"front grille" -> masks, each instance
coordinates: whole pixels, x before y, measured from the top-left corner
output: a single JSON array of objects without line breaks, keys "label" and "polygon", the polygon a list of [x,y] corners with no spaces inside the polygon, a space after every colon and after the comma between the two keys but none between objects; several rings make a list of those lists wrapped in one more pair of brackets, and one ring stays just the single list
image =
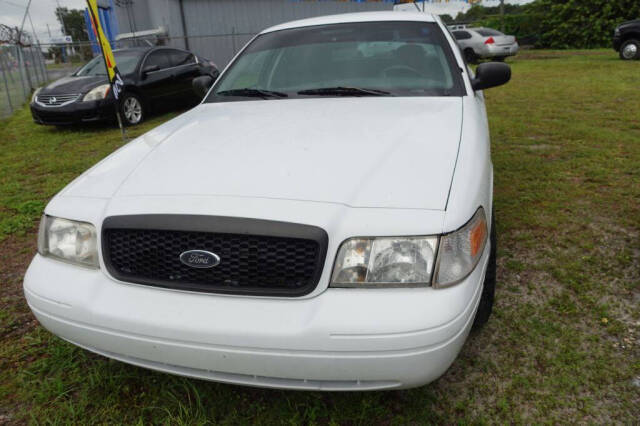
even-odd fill
[{"label": "front grille", "polygon": [[47,107],[57,107],[66,105],[71,103],[77,100],[82,94],[63,94],[59,95],[36,95],[36,101],[39,105]]},{"label": "front grille", "polygon": [[[103,225],[102,244],[105,264],[112,275],[122,281],[162,287],[207,292],[283,296],[299,296],[310,293],[316,286],[323,269],[328,238],[325,231],[314,226],[240,218],[193,216],[148,215],[144,216],[119,216],[106,219]],[[208,269],[193,268],[182,263],[180,259],[181,254],[191,250],[201,250],[214,253],[220,257],[220,263],[215,267]]]}]

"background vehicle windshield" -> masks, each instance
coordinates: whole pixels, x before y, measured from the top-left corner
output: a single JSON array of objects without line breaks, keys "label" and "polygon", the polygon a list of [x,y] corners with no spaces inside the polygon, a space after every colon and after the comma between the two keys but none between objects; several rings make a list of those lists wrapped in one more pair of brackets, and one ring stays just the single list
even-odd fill
[{"label": "background vehicle windshield", "polygon": [[504,34],[496,30],[490,29],[477,29],[475,31],[484,37],[495,36],[500,36],[504,35]]},{"label": "background vehicle windshield", "polygon": [[315,89],[338,88],[355,88],[387,92],[382,94],[405,96],[460,96],[464,94],[461,76],[448,43],[437,23],[393,21],[339,24],[316,26],[279,31],[262,35],[255,39],[216,84],[207,101],[215,102],[234,94],[241,96],[247,92],[237,93],[242,89],[254,89],[300,97],[311,95],[298,93]]},{"label": "background vehicle windshield", "polygon": [[[139,60],[141,56],[141,52],[114,52],[115,57],[118,69],[122,75],[128,74],[134,72]],[[106,69],[103,61],[103,57],[100,55],[91,60],[76,73],[76,76],[99,76],[103,75],[106,76]]]}]

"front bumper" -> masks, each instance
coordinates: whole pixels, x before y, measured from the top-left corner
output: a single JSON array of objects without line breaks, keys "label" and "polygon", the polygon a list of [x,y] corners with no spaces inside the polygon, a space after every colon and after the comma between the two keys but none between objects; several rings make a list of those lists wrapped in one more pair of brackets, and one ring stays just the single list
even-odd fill
[{"label": "front bumper", "polygon": [[101,271],[81,268],[37,255],[30,266],[24,280],[25,295],[30,307],[43,326],[60,337],[88,350],[128,363],[160,371],[196,378],[253,386],[309,390],[363,390],[407,388],[423,385],[440,377],[455,360],[470,330],[480,298],[489,249],[487,245],[481,262],[473,273],[459,285],[448,289],[329,289],[315,297],[304,299],[276,299],[228,296],[183,292],[122,283],[113,280]]},{"label": "front bumper", "polygon": [[71,125],[76,124],[115,120],[115,100],[108,98],[100,101],[90,101],[86,102],[78,101],[72,103],[61,107],[47,107],[34,103],[29,104],[34,122],[44,125]]},{"label": "front bumper", "polygon": [[622,44],[622,38],[619,36],[614,36],[613,41],[613,49],[618,52],[620,51]]},{"label": "front bumper", "polygon": [[515,56],[519,50],[519,46],[517,42],[510,45],[484,45],[479,55],[480,57],[485,58],[504,57],[511,56]]}]

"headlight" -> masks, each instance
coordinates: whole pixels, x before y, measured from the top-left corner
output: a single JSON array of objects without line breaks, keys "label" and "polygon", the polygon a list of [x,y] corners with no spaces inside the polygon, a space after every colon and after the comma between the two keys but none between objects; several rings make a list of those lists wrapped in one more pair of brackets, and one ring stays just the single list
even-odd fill
[{"label": "headlight", "polygon": [[42,255],[57,258],[72,263],[95,268],[99,268],[97,245],[97,236],[95,227],[88,223],[69,220],[43,215],[40,224],[38,240],[38,252]]},{"label": "headlight", "polygon": [[38,93],[40,92],[42,88],[37,88],[34,92],[31,99],[31,103],[35,103]]},{"label": "headlight", "polygon": [[334,267],[331,287],[389,287],[426,286],[430,285],[438,237],[382,237],[380,238],[355,238],[345,241],[340,247]]},{"label": "headlight", "polygon": [[488,238],[488,231],[487,222],[484,209],[480,208],[469,222],[459,230],[441,237],[433,283],[433,287],[440,288],[447,287],[456,284],[468,276],[474,269],[481,257]]},{"label": "headlight", "polygon": [[622,31],[618,28],[617,27],[614,31],[614,36],[620,36],[621,32]]},{"label": "headlight", "polygon": [[108,94],[110,90],[110,84],[104,84],[93,89],[84,96],[83,101],[88,101],[101,100],[105,98]]}]

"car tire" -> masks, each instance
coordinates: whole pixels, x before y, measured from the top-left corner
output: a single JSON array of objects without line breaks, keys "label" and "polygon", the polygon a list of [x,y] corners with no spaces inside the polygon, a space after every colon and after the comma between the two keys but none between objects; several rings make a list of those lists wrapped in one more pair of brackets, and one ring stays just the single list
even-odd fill
[{"label": "car tire", "polygon": [[629,39],[622,44],[620,48],[620,58],[624,60],[636,60],[640,59],[640,41],[635,39]]},{"label": "car tire", "polygon": [[478,59],[478,57],[473,49],[469,48],[468,48],[464,50],[465,60],[466,58],[467,63],[473,64],[477,63]]},{"label": "car tire", "polygon": [[134,93],[125,93],[120,102],[120,112],[123,125],[128,126],[133,126],[142,123],[145,117],[145,110],[144,105],[140,96]]},{"label": "car tire", "polygon": [[481,298],[473,325],[473,329],[476,330],[482,327],[489,319],[491,315],[494,303],[497,271],[497,237],[495,223],[495,215],[493,211],[492,213],[490,237],[490,254],[483,284],[483,288]]}]

